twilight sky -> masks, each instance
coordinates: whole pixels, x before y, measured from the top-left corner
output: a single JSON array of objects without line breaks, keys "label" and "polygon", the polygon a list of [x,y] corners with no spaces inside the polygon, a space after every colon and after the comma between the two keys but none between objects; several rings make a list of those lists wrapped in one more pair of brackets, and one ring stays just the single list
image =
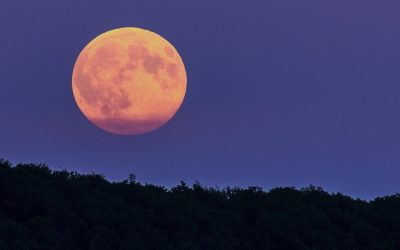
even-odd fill
[{"label": "twilight sky", "polygon": [[[123,180],[131,173],[135,173],[139,181],[168,186],[175,185],[182,179],[190,183],[196,180],[208,186],[240,186],[257,185],[268,189],[277,186],[305,186],[309,184],[320,186],[331,192],[342,192],[356,197],[367,198],[400,192],[400,14],[400,2],[396,0],[380,1],[349,0],[327,1],[302,1],[290,0],[266,1],[218,0],[214,1],[186,0],[159,1],[51,0],[0,0],[0,156],[14,162],[45,162],[55,169],[102,173],[110,180]],[[186,66],[188,77],[188,89],[182,108],[167,125],[155,132],[138,136],[120,136],[111,134],[97,128],[82,115],[73,98],[71,87],[71,76],[74,63],[82,48],[96,36],[108,30],[127,26],[139,27],[151,30],[163,36],[177,48]]]}]

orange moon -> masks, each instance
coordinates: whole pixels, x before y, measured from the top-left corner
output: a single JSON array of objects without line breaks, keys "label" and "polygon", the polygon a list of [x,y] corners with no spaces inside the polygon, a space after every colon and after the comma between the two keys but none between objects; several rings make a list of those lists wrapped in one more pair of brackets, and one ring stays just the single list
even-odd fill
[{"label": "orange moon", "polygon": [[72,89],[75,100],[79,108],[86,117],[98,127],[114,134],[128,135],[143,134],[158,129],[170,120],[175,114],[182,104],[186,91],[187,78],[184,64],[176,49],[166,40],[157,34],[144,29],[129,27],[111,30],[100,35],[91,41],[80,53],[73,69],[72,82]]}]

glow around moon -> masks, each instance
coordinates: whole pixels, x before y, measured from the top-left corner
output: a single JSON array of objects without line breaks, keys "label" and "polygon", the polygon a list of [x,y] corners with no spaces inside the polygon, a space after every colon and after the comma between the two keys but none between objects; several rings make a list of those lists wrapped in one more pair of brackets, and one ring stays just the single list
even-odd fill
[{"label": "glow around moon", "polygon": [[185,96],[187,80],[185,68],[182,59],[174,47],[166,40],[160,36],[150,31],[137,28],[122,28],[109,31],[100,35],[90,42],[81,52],[74,67],[72,79],[72,86],[73,94],[78,106],[84,115],[93,123],[104,130],[117,134],[130,135],[146,133],[159,128],[171,119],[180,107]]}]

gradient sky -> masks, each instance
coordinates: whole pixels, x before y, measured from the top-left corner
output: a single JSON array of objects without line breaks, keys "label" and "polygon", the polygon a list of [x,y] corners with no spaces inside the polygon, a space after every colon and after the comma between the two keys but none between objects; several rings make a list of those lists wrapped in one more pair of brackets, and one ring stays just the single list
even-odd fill
[{"label": "gradient sky", "polygon": [[[156,1],[0,0],[0,156],[14,162],[45,162],[55,169],[102,173],[110,180],[123,180],[131,173],[135,173],[139,181],[168,186],[175,185],[182,179],[190,183],[196,180],[208,186],[240,186],[257,185],[268,189],[277,186],[305,186],[309,184],[320,186],[331,192],[342,192],[359,198],[371,198],[400,191],[400,28],[399,1],[340,0],[336,1],[298,1],[294,0],[264,1],[220,0],[212,1],[162,0]],[[80,51],[91,39],[108,30],[126,26],[131,26],[149,29],[163,36],[177,48],[185,63],[188,76],[188,89],[182,108],[168,124],[155,132],[139,136],[120,136],[107,133],[94,126],[81,114],[72,96],[71,85],[72,68]]]}]

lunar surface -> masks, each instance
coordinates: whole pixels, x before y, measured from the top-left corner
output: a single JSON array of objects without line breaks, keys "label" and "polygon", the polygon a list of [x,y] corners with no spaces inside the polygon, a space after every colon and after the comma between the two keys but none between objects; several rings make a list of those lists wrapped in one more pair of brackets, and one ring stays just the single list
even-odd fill
[{"label": "lunar surface", "polygon": [[132,135],[146,133],[159,128],[169,121],[174,115],[182,104],[185,95],[187,81],[185,68],[182,60],[176,49],[166,40],[160,36],[150,31],[137,28],[122,28],[106,32],[92,40],[81,52],[74,67],[72,79],[72,88],[74,97],[79,108],[88,119],[97,126],[111,133],[126,135]]}]

